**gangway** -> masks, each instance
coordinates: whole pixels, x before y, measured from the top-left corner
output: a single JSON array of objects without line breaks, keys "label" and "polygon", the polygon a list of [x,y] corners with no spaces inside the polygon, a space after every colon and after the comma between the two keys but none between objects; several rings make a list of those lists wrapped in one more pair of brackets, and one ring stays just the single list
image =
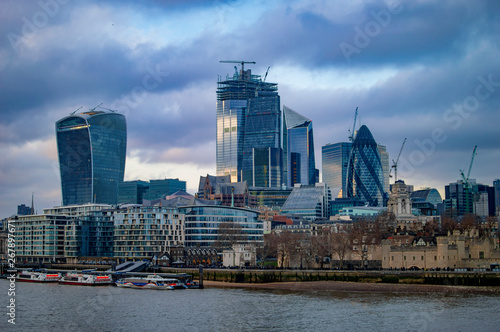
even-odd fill
[{"label": "gangway", "polygon": [[148,266],[148,262],[142,261],[135,262],[131,261],[130,261],[122,263],[116,266],[114,271],[110,270],[112,269],[106,271],[106,272],[113,273],[120,273],[135,272],[139,272],[143,270]]}]

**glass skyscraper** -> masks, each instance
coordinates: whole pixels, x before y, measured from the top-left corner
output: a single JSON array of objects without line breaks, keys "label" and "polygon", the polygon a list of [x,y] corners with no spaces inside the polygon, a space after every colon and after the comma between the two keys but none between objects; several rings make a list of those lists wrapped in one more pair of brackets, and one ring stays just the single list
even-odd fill
[{"label": "glass skyscraper", "polygon": [[349,158],[347,178],[347,197],[355,198],[368,203],[369,206],[382,207],[384,203],[384,175],[378,147],[371,133],[367,127],[364,125],[360,127],[352,144],[352,150]]},{"label": "glass skyscraper", "polygon": [[389,154],[386,149],[386,146],[378,144],[377,145],[377,146],[380,157],[383,172],[384,184],[384,191],[388,196],[390,192],[390,173]]},{"label": "glass skyscraper", "polygon": [[287,182],[289,186],[294,186],[295,182],[305,185],[313,185],[316,181],[315,157],[314,152],[313,132],[312,121],[299,114],[284,105],[283,110],[283,114],[286,133],[284,140],[286,143],[285,147],[287,167]]},{"label": "glass skyscraper", "polygon": [[[281,121],[280,100],[277,90],[277,84],[262,81],[259,75],[252,75],[250,70],[241,70],[223,80],[219,80],[217,91],[216,158],[216,172],[218,176],[230,174],[231,182],[247,181],[251,187],[254,183],[255,163],[253,159],[255,148],[282,149],[281,142]],[[282,170],[280,165],[280,179],[274,179],[271,183],[280,182]]]},{"label": "glass skyscraper", "polygon": [[322,182],[326,184],[331,190],[333,198],[347,198],[347,175],[349,159],[352,147],[352,143],[348,142],[338,142],[340,143],[328,144],[322,147]]},{"label": "glass skyscraper", "polygon": [[118,185],[123,181],[125,165],[126,149],[126,121],[124,116],[118,113],[98,111],[89,111],[68,116],[56,122],[56,133],[60,170],[63,205],[94,203],[116,204],[118,199]]}]

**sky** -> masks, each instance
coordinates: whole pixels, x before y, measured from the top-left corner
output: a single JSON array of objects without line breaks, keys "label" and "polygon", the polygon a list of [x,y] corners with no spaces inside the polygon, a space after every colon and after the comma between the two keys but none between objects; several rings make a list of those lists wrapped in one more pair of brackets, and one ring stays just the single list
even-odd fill
[{"label": "sky", "polygon": [[54,123],[76,110],[85,111],[100,105],[126,115],[128,135],[125,180],[176,178],[187,181],[187,191],[195,194],[201,175],[215,175],[215,111],[217,79],[234,73],[233,64],[218,63],[222,60],[256,61],[256,65],[246,65],[255,74],[263,75],[270,66],[266,81],[277,83],[282,104],[313,120],[316,166],[321,171],[321,146],[347,140],[357,106],[359,111],[357,127],[367,125],[377,142],[387,146],[391,161],[397,159],[403,140],[407,139],[398,164],[398,177],[416,188],[435,187],[443,194],[445,185],[461,178],[460,170],[468,171],[474,145],[478,146],[470,177],[489,185],[500,176],[500,60],[500,2],[459,0],[359,1],[296,0],[252,1],[155,1],[1,0],[0,9],[0,219],[15,214],[19,204],[30,205],[33,192],[36,211],[62,204]]}]

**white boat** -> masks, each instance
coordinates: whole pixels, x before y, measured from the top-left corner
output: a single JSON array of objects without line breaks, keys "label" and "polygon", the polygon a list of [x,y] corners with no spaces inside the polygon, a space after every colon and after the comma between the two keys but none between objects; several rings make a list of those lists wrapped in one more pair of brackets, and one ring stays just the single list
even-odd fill
[{"label": "white boat", "polygon": [[183,289],[188,288],[184,284],[177,279],[169,278],[164,278],[160,276],[156,275],[149,275],[146,277],[128,277],[118,280],[115,284],[119,287],[129,288],[146,289],[170,290],[177,289]]},{"label": "white boat", "polygon": [[30,282],[37,282],[41,283],[58,282],[62,276],[58,273],[49,273],[41,271],[31,271],[25,270],[27,271],[22,271],[18,273],[16,277],[17,281]]},{"label": "white boat", "polygon": [[104,285],[109,285],[113,283],[111,276],[107,275],[99,275],[79,273],[69,272],[58,281],[62,284],[77,285],[93,286]]}]

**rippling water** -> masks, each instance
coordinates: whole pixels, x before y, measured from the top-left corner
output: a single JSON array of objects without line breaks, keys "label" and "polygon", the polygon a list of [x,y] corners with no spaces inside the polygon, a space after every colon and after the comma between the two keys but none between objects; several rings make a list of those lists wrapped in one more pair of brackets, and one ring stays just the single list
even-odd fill
[{"label": "rippling water", "polygon": [[0,304],[3,309],[0,322],[0,330],[17,331],[223,331],[369,331],[407,330],[412,331],[500,331],[500,295],[485,295],[428,293],[424,294],[384,294],[326,292],[314,291],[303,292],[235,289],[216,289],[166,291],[125,289],[111,286],[93,287],[48,284],[16,283],[16,326],[7,323],[7,307],[9,298],[7,294],[8,280],[0,280]]}]

